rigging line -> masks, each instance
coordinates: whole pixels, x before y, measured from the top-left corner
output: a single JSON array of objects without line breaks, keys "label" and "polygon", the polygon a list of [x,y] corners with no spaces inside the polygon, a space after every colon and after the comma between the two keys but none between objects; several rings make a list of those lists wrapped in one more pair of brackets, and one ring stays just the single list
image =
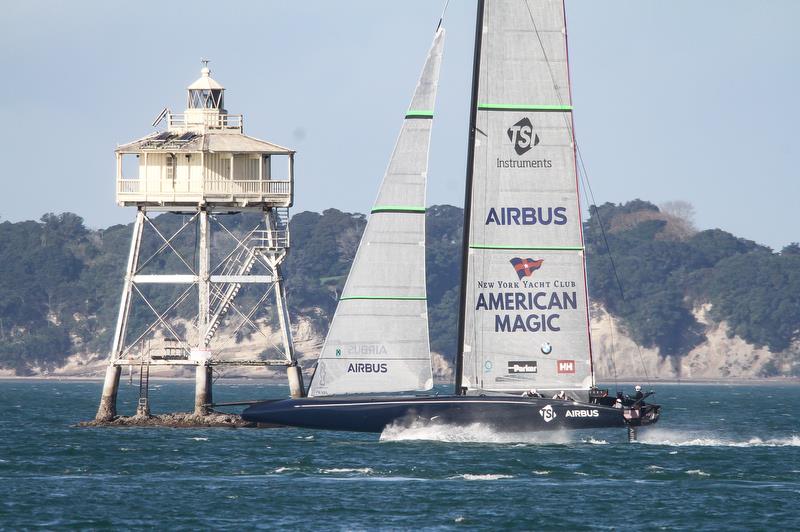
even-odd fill
[{"label": "rigging line", "polygon": [[[610,312],[607,312],[610,321],[609,326],[611,346],[610,355],[612,367],[612,372],[614,380],[614,384],[617,392],[619,391],[618,380],[618,376],[615,359],[616,344],[615,340],[613,322],[613,318]],[[588,185],[588,181],[583,171],[579,171],[580,183],[583,190],[583,195],[590,212],[591,210],[591,206],[589,202],[589,194],[587,191]],[[590,227],[594,228],[593,231],[596,235],[596,229],[594,225],[590,225]]]},{"label": "rigging line", "polygon": [[[591,198],[592,203],[597,220],[597,225],[599,226],[605,247],[607,251],[611,266],[620,294],[622,301],[626,301],[624,289],[615,264],[612,251],[608,242],[607,236],[592,189],[582,154],[582,153],[576,141],[576,150],[581,171]],[[640,361],[648,386],[651,387],[651,381],[644,360],[641,348],[638,342],[633,342],[636,346]]]},{"label": "rigging line", "polygon": [[446,0],[444,6],[443,10],[438,23],[436,30],[437,31],[441,28],[449,3],[450,0]]}]

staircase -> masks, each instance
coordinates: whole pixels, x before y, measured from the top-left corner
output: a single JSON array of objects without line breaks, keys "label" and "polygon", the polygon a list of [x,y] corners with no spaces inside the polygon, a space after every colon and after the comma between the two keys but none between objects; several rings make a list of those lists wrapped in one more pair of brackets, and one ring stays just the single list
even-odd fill
[{"label": "staircase", "polygon": [[[207,346],[213,338],[223,318],[227,313],[233,301],[241,288],[241,283],[229,283],[221,286],[221,290],[213,292],[209,307],[212,311],[208,330],[205,337],[205,342]],[[256,262],[256,252],[245,246],[240,246],[239,252],[232,257],[225,265],[221,275],[245,275],[249,274]]]},{"label": "staircase", "polygon": [[279,231],[288,231],[289,219],[289,209],[285,207],[272,208],[273,222],[273,229]]},{"label": "staircase", "polygon": [[[255,231],[247,242],[238,246],[238,250],[225,264],[222,270],[221,275],[247,275],[251,272],[257,261],[257,255],[261,254],[273,257],[277,254],[285,254],[289,246],[289,208],[272,208],[270,216],[271,230],[261,230]],[[229,283],[222,286],[211,295],[209,307],[211,315],[205,339],[206,346],[210,343],[233,302],[241,288],[241,283]]]}]

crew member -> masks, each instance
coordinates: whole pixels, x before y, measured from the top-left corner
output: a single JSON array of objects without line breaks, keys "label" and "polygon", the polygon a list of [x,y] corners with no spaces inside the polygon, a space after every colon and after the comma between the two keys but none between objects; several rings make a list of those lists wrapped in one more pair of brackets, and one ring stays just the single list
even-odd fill
[{"label": "crew member", "polygon": [[568,398],[563,390],[562,390],[557,393],[557,394],[553,396],[553,399],[563,400],[567,400],[570,398]]},{"label": "crew member", "polygon": [[522,397],[533,398],[539,398],[543,397],[535,388],[531,388],[522,394]]},{"label": "crew member", "polygon": [[634,389],[636,393],[635,394],[633,399],[636,404],[637,402],[639,406],[641,406],[645,403],[643,401],[645,396],[640,385],[637,384]]}]

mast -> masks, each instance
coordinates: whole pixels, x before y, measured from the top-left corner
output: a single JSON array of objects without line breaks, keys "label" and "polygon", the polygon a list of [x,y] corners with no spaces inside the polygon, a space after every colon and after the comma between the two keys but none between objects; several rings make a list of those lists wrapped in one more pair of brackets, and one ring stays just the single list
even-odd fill
[{"label": "mast", "polygon": [[473,171],[479,80],[484,7],[484,0],[478,0],[476,19],[473,67],[473,75],[470,114],[464,208],[464,219],[462,231],[462,248],[461,283],[459,309],[458,336],[455,377],[455,394],[460,396],[462,389],[462,381],[464,346],[465,318],[467,314],[466,307],[466,299],[467,273],[469,250],[469,240],[471,212]]}]

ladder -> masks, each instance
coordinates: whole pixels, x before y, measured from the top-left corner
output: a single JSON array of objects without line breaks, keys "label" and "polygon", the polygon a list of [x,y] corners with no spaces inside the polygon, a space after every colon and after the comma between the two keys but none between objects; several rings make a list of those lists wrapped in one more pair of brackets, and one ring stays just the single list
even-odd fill
[{"label": "ladder", "polygon": [[150,366],[149,362],[146,364],[143,358],[140,364],[139,383],[139,395],[136,413],[137,416],[144,417],[150,417],[149,400],[149,380]]}]

